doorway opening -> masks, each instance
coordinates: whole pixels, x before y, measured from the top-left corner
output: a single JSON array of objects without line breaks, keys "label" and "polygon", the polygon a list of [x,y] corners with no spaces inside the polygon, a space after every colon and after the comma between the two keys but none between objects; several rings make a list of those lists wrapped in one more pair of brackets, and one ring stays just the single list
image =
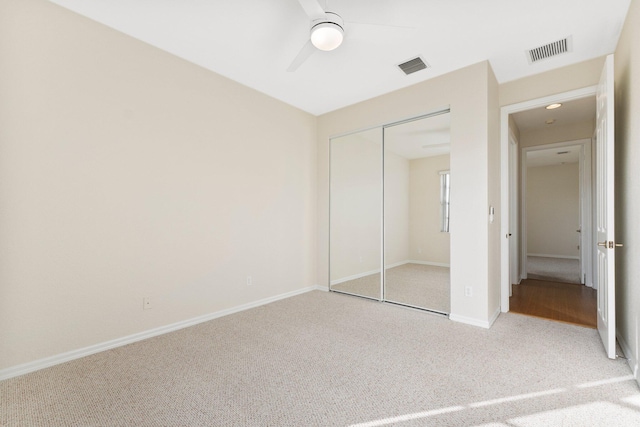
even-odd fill
[{"label": "doorway opening", "polygon": [[[595,88],[589,88],[572,97],[540,100],[538,105],[525,105],[507,116],[509,134],[507,179],[509,191],[508,218],[508,288],[503,290],[503,305],[514,312],[596,328],[596,292],[593,288],[593,193],[592,136],[594,132],[596,111]],[[552,104],[561,105],[555,109],[547,109]]]}]

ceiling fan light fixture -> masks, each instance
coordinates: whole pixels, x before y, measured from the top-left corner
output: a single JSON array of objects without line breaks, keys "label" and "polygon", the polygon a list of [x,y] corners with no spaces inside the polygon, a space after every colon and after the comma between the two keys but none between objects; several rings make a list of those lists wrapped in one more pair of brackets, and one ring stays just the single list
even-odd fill
[{"label": "ceiling fan light fixture", "polygon": [[331,12],[325,12],[324,17],[313,21],[311,28],[311,42],[317,49],[325,51],[330,51],[335,49],[341,45],[344,35],[344,22],[338,14]]},{"label": "ceiling fan light fixture", "polygon": [[343,40],[343,28],[338,24],[331,22],[323,22],[314,26],[311,30],[311,41],[314,46],[320,50],[327,51],[333,50],[340,46]]}]

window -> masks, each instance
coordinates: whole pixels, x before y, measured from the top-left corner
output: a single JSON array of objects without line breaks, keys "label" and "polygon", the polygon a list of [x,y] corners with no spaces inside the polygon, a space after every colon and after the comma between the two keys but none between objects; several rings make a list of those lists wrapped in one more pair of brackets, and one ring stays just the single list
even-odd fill
[{"label": "window", "polygon": [[440,171],[440,194],[441,228],[441,232],[449,232],[450,208],[450,171]]}]

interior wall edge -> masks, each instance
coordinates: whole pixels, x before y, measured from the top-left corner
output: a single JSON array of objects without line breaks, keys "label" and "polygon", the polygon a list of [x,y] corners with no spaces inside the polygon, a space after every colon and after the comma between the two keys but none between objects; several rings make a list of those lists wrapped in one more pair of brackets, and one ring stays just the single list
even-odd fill
[{"label": "interior wall edge", "polygon": [[618,331],[616,337],[625,357],[627,358],[627,362],[637,383],[640,387],[640,361],[637,360],[632,349],[626,341],[623,335]]}]

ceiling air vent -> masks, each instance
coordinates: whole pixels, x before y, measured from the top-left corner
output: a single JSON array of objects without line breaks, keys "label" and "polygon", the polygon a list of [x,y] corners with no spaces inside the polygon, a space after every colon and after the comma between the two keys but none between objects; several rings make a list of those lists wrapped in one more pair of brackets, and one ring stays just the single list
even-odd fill
[{"label": "ceiling air vent", "polygon": [[571,36],[566,38],[562,39],[527,51],[528,57],[530,63],[534,63],[545,59],[563,54],[571,51]]},{"label": "ceiling air vent", "polygon": [[429,67],[429,65],[423,61],[419,56],[415,58],[400,64],[397,66],[407,75],[408,75]]}]

